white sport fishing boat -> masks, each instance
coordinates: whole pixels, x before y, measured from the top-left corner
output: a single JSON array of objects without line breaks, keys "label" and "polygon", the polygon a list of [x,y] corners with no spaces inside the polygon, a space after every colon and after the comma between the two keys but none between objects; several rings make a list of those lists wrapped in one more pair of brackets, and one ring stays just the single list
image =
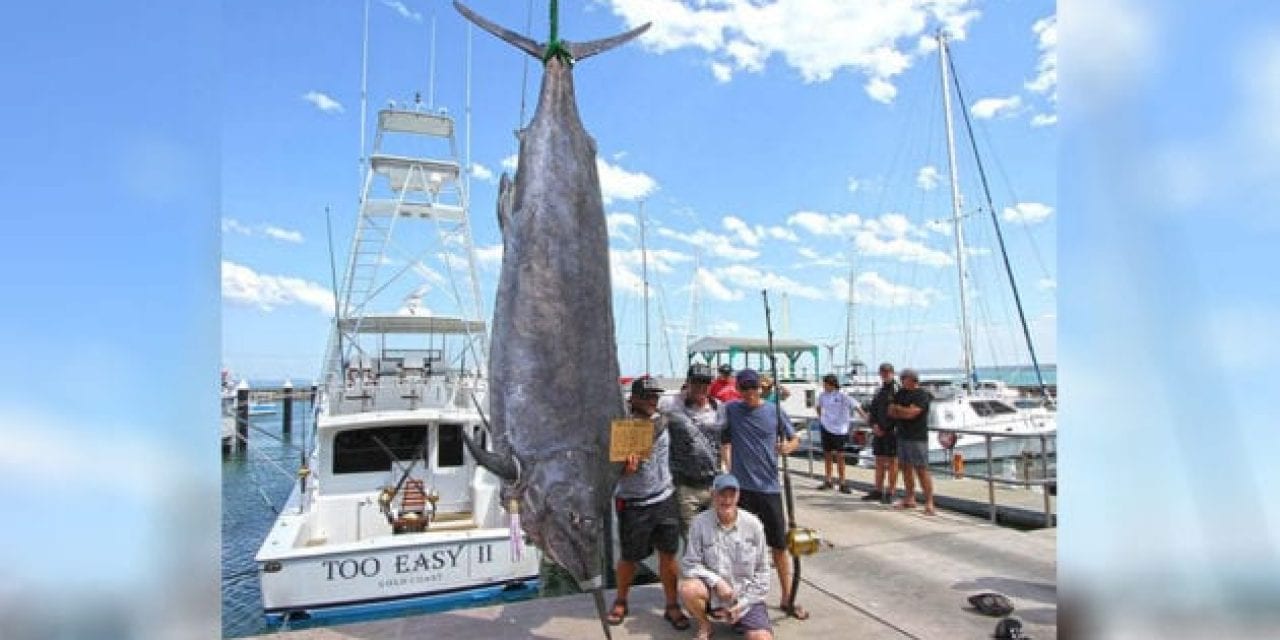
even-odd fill
[{"label": "white sport fishing boat", "polygon": [[[264,609],[268,617],[331,612],[347,608],[521,585],[537,578],[541,553],[510,525],[501,506],[500,481],[476,463],[462,445],[463,431],[485,443],[481,407],[486,407],[486,336],[475,271],[466,195],[451,116],[419,105],[379,111],[350,258],[335,307],[336,317],[323,371],[312,443],[292,494],[256,554]],[[426,293],[440,294],[429,309],[423,304]]]}]

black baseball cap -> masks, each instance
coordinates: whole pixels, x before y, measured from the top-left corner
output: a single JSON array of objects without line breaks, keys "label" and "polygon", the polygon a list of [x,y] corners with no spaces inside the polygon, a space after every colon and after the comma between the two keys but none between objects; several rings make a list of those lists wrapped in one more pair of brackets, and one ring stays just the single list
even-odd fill
[{"label": "black baseball cap", "polygon": [[686,379],[691,382],[706,383],[710,383],[714,379],[715,375],[712,369],[706,364],[697,363],[690,366],[687,372]]},{"label": "black baseball cap", "polygon": [[631,386],[631,392],[633,395],[640,394],[649,394],[660,395],[664,390],[654,379],[649,376],[642,376],[635,379]]},{"label": "black baseball cap", "polygon": [[721,364],[717,369],[718,372],[723,375],[728,375],[733,373],[733,367],[729,364]]}]

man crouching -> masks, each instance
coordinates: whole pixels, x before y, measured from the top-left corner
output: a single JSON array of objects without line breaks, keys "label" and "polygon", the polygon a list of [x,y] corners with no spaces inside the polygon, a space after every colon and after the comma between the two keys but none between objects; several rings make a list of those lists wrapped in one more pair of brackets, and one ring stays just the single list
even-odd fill
[{"label": "man crouching", "polygon": [[705,640],[711,637],[712,629],[710,616],[729,622],[749,640],[771,640],[773,636],[765,603],[768,592],[770,576],[768,547],[763,525],[752,513],[738,510],[739,483],[732,474],[721,474],[715,478],[712,487],[712,509],[698,514],[690,526],[688,542],[682,561],[682,574],[686,577],[680,581],[679,593],[686,610],[691,613],[699,626],[694,640]]}]

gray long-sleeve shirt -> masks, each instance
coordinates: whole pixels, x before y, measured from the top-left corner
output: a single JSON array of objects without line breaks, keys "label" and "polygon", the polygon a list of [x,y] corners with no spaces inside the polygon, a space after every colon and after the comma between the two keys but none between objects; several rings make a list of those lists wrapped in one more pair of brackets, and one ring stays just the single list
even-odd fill
[{"label": "gray long-sleeve shirt", "polygon": [[681,560],[683,575],[702,579],[712,596],[713,606],[727,606],[729,602],[720,602],[714,587],[719,580],[726,580],[732,587],[739,604],[764,603],[768,595],[770,572],[769,554],[763,527],[758,518],[749,512],[739,508],[736,522],[728,528],[720,525],[716,511],[711,508],[697,515],[691,523],[685,552]]}]

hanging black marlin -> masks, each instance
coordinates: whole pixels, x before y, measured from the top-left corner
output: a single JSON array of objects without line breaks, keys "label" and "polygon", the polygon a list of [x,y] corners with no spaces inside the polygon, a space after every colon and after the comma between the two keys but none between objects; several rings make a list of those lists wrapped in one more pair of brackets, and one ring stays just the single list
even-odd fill
[{"label": "hanging black marlin", "polygon": [[606,517],[619,467],[607,461],[610,421],[622,415],[606,224],[596,162],[596,145],[580,120],[574,92],[572,64],[622,44],[645,32],[649,24],[610,38],[581,43],[562,41],[557,36],[557,1],[551,0],[551,39],[544,45],[489,22],[455,0],[454,8],[475,24],[545,63],[537,109],[528,127],[519,132],[519,161],[514,185],[504,173],[499,186],[498,209],[504,252],[494,312],[489,365],[489,403],[493,453],[466,441],[471,454],[485,467],[503,479],[505,503],[520,514],[523,530],[545,554],[573,575],[582,588],[593,592],[602,623],[605,615],[601,575]]}]

